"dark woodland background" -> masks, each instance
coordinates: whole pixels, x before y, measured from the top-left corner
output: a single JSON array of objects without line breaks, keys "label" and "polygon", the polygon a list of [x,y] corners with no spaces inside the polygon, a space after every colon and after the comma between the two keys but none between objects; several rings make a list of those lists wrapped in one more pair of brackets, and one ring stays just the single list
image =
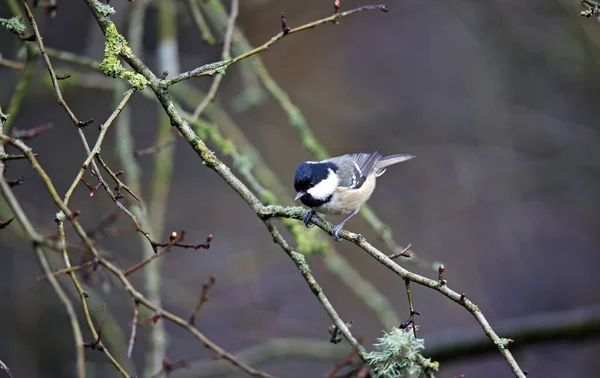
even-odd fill
[{"label": "dark woodland background", "polygon": [[[303,112],[316,135],[332,155],[358,151],[417,154],[418,158],[391,169],[380,179],[370,205],[391,226],[398,242],[411,243],[419,257],[446,264],[446,277],[454,290],[466,292],[493,324],[505,319],[599,304],[600,300],[600,129],[598,122],[600,66],[600,23],[580,17],[578,1],[389,1],[390,13],[368,12],[342,19],[339,26],[327,25],[286,38],[261,55],[273,76]],[[218,176],[205,167],[183,139],[176,144],[175,172],[165,220],[165,232],[185,228],[189,242],[215,235],[208,251],[175,250],[163,259],[163,306],[185,317],[195,305],[202,284],[212,272],[218,279],[197,321],[200,330],[232,353],[277,337],[309,337],[327,341],[329,319],[287,256],[273,242],[257,217]],[[72,336],[64,309],[47,283],[36,279],[41,272],[29,244],[5,229],[0,234],[0,354],[16,377],[70,377],[74,368]],[[217,100],[227,110],[293,194],[292,177],[297,163],[310,158],[278,104],[266,92],[263,104],[238,113],[232,104],[240,90],[240,71],[237,65],[228,69]],[[41,60],[14,127],[22,129],[53,121],[55,128],[30,142],[61,192],[65,191],[85,156],[79,139],[44,79],[47,73]],[[598,338],[585,341],[552,342],[519,350],[515,356],[532,377],[593,377],[600,368]],[[47,46],[102,59],[104,40],[84,1],[60,1],[55,20],[36,13]],[[322,17],[333,11],[331,0],[243,0],[238,23],[254,45],[260,45],[280,30],[279,12],[284,11],[291,27]],[[447,330],[479,330],[468,312],[437,293],[416,285],[413,290],[421,333],[428,345]],[[375,314],[325,269],[317,255],[308,258],[314,273],[343,318],[354,320],[353,332],[370,345],[382,332]],[[55,208],[40,181],[26,162],[11,163],[6,176],[23,176],[26,184],[14,189],[34,224],[51,233]],[[403,281],[347,241],[335,245],[390,300],[403,319],[408,311]],[[180,62],[184,71],[219,58],[221,47],[204,45],[184,1],[178,1]],[[105,323],[126,350],[132,306],[118,284],[96,278],[89,289],[105,299],[111,315]],[[512,374],[498,352],[465,360],[443,361],[439,377],[506,378]],[[114,108],[112,90],[64,87],[66,100],[81,119],[105,119]],[[159,112],[155,103],[136,95],[131,104],[136,148],[152,146]],[[256,367],[284,377],[320,377],[333,367],[333,362],[285,357]],[[211,358],[198,341],[168,323],[170,360]],[[79,187],[72,206],[83,211],[81,220],[90,227],[114,207],[104,192],[90,198],[83,187]],[[140,239],[131,233],[103,241],[123,267],[140,259]],[[157,8],[151,7],[146,19],[143,57],[155,72],[162,72],[155,59]],[[21,73],[4,67],[0,69],[0,103],[7,104]],[[86,351],[95,377],[117,376],[103,354]],[[0,53],[14,59],[22,42],[6,31],[0,31]],[[129,2],[115,0],[117,26],[126,31]],[[375,236],[364,220],[357,216],[346,227],[376,241]],[[133,357],[138,371],[142,371],[145,335],[141,327]],[[145,183],[151,183],[152,157],[139,157]],[[103,154],[116,166],[113,131],[104,145]],[[212,79],[196,78],[189,82],[206,90]],[[368,2],[343,0],[344,10]],[[10,16],[6,4],[0,4],[0,17]],[[418,272],[434,277],[435,272],[417,268]],[[73,295],[70,280],[60,279]],[[111,294],[100,294],[110,286]]]}]

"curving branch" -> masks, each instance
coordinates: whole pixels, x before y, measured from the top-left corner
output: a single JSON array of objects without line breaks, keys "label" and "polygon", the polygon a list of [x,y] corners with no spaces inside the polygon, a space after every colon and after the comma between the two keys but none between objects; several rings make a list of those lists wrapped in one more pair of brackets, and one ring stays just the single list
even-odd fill
[{"label": "curving branch", "polygon": [[[231,6],[231,10],[227,25],[227,28],[225,32],[225,39],[222,54],[221,53],[222,59],[230,59],[230,52],[235,24],[235,23],[239,10],[239,0],[232,0]],[[200,104],[195,108],[192,119],[197,120],[203,111],[214,98],[218,90],[224,75],[220,71],[214,78],[207,94]],[[190,2],[196,4],[192,1]]]},{"label": "curving branch", "polygon": [[387,5],[382,4],[380,5],[368,5],[353,9],[344,12],[336,13],[330,16],[287,30],[283,30],[268,41],[262,45],[252,50],[239,55],[231,59],[226,59],[218,62],[207,64],[192,70],[180,74],[169,80],[164,80],[160,82],[160,86],[164,89],[179,82],[195,77],[206,76],[212,76],[218,73],[223,74],[228,67],[242,60],[267,50],[272,45],[286,36],[313,28],[323,24],[336,21],[340,19],[363,11],[376,10],[387,12],[388,10]]}]

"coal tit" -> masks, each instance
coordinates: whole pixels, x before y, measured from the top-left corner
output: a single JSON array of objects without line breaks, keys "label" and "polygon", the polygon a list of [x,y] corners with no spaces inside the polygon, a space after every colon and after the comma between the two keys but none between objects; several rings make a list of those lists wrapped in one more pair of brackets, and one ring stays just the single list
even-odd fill
[{"label": "coal tit", "polygon": [[357,213],[362,205],[369,199],[376,186],[376,177],[380,176],[386,171],[386,167],[414,158],[416,156],[405,154],[400,154],[384,157],[378,152],[371,153],[354,153],[319,161],[307,161],[300,164],[295,172],[294,185],[296,192],[295,200],[300,199],[303,204],[311,208],[304,217],[305,226],[309,227],[312,216],[317,212],[324,214],[335,215],[350,214],[344,220],[333,228],[332,234],[336,241],[341,240],[338,234],[347,221]]}]

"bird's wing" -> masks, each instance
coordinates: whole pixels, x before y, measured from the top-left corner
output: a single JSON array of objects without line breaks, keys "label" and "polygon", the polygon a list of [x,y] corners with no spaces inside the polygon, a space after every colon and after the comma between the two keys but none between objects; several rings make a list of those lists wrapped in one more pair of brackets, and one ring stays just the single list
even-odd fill
[{"label": "bird's wing", "polygon": [[378,152],[374,152],[372,153],[354,153],[349,155],[354,163],[353,171],[354,171],[352,176],[353,178],[352,182],[345,186],[356,189],[360,188],[366,180],[369,175],[373,172],[377,163],[383,156]]}]

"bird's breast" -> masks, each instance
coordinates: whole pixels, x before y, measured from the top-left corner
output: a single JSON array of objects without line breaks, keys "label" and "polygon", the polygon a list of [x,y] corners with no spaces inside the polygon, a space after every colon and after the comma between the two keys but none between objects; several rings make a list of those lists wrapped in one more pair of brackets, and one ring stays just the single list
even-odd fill
[{"label": "bird's breast", "polygon": [[314,210],[320,213],[331,215],[336,215],[349,214],[360,208],[370,197],[374,191],[376,182],[374,175],[370,175],[360,188],[356,189],[344,188],[337,188],[330,201],[318,207],[314,207]]}]

